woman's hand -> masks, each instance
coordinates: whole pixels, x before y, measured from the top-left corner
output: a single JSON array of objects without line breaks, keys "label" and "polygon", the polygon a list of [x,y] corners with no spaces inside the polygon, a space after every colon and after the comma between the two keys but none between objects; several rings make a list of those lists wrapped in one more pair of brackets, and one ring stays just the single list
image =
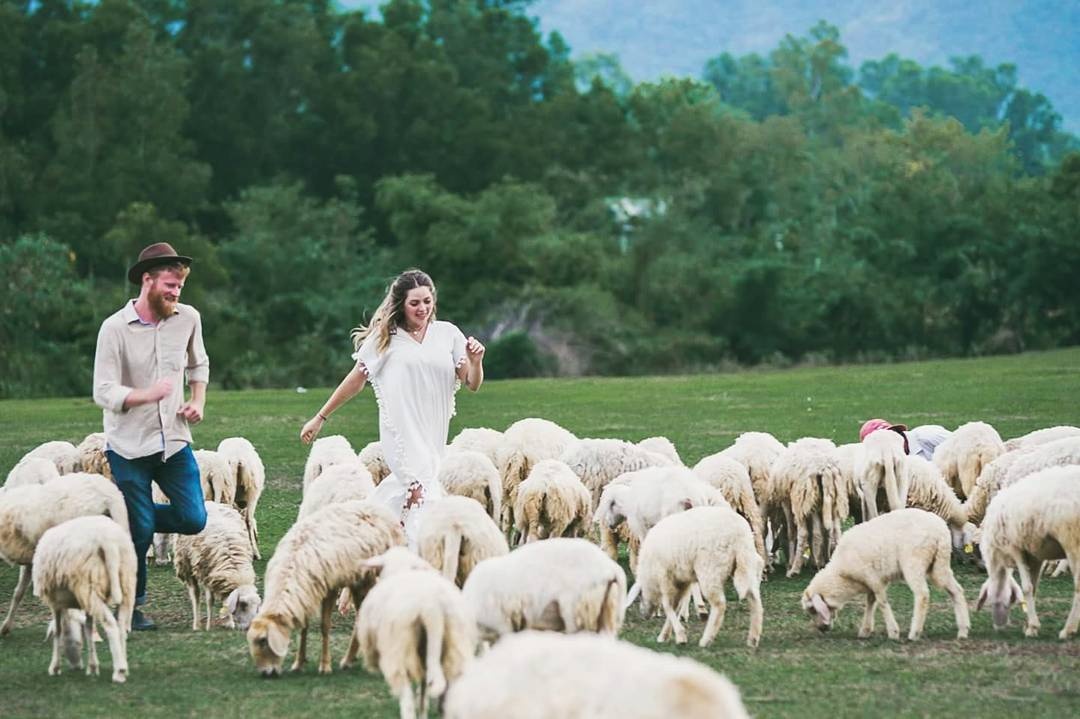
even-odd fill
[{"label": "woman's hand", "polygon": [[467,338],[466,347],[466,356],[469,363],[475,365],[481,362],[486,349],[475,337],[471,336]]},{"label": "woman's hand", "polygon": [[304,424],[300,434],[301,441],[306,444],[310,444],[318,435],[325,421],[318,413],[317,415]]}]

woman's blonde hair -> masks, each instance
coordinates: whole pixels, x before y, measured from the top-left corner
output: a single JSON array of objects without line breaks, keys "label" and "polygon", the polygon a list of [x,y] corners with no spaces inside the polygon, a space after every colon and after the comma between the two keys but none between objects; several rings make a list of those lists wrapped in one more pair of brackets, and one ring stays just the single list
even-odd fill
[{"label": "woman's blonde hair", "polygon": [[409,291],[419,287],[429,287],[433,297],[433,308],[428,320],[429,324],[435,320],[436,289],[432,280],[426,273],[418,269],[409,269],[398,275],[388,288],[386,295],[372,316],[369,323],[352,329],[350,336],[354,345],[354,349],[358,350],[366,338],[373,334],[377,336],[376,348],[380,354],[386,350],[389,345],[392,334],[405,323],[404,303]]}]

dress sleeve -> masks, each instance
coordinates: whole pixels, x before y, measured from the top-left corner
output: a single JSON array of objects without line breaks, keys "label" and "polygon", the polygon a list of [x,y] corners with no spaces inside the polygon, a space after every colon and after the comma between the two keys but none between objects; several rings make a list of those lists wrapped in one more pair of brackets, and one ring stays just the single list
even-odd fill
[{"label": "dress sleeve", "polygon": [[451,325],[452,331],[452,358],[455,369],[461,367],[467,359],[466,354],[466,338],[459,328],[455,325]]},{"label": "dress sleeve", "polygon": [[377,336],[374,333],[366,338],[358,351],[351,354],[352,358],[356,360],[357,364],[369,379],[375,378],[378,374],[387,356],[391,350],[388,348],[385,353],[379,354],[377,347]]}]

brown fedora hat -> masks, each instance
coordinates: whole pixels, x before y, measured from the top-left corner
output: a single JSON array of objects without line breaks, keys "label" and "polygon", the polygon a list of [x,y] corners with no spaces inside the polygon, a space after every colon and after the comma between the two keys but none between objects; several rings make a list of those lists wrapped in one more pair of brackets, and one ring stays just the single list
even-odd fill
[{"label": "brown fedora hat", "polygon": [[143,249],[140,253],[137,261],[128,271],[128,279],[132,284],[141,285],[142,281],[142,274],[156,266],[165,264],[180,263],[191,265],[192,257],[178,255],[174,249],[169,243],[162,242],[153,244]]}]

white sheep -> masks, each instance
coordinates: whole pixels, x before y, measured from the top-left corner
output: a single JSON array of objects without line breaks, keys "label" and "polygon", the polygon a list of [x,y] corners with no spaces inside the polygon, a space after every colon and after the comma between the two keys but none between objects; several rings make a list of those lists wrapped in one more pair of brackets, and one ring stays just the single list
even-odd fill
[{"label": "white sheep", "polygon": [[216,451],[202,449],[192,452],[199,469],[200,482],[205,500],[212,501],[231,506],[235,506],[237,488],[235,483],[237,478],[231,469],[227,459]]},{"label": "white sheep", "polygon": [[[349,588],[354,606],[358,607],[372,581],[371,573],[363,567],[363,561],[383,553],[391,547],[405,545],[405,535],[397,519],[385,508],[366,501],[351,501],[327,506],[296,522],[281,539],[267,565],[264,586],[265,597],[258,615],[253,619],[247,633],[250,653],[259,672],[268,677],[279,675],[289,645],[292,629],[300,628],[300,644],[291,669],[298,672],[306,662],[308,618],[321,611],[322,648],[318,672],[331,673],[329,641],[332,611],[339,589]],[[342,663],[347,667],[354,661],[359,647],[354,638]]]},{"label": "white sheep", "polygon": [[835,614],[848,602],[859,596],[866,597],[866,607],[858,635],[862,639],[873,634],[875,609],[881,608],[889,639],[899,639],[900,630],[888,601],[887,588],[890,583],[902,577],[914,595],[914,607],[908,638],[915,641],[920,637],[930,602],[927,578],[948,593],[954,608],[958,639],[967,638],[970,621],[965,597],[950,568],[951,544],[949,529],[942,518],[920,509],[906,508],[886,513],[853,527],[842,536],[829,563],[816,574],[802,595],[801,605],[811,616],[819,630],[824,631],[831,627]]},{"label": "white sheep", "polygon": [[1018,458],[1007,468],[1001,486],[1009,486],[1031,474],[1053,466],[1075,465],[1080,463],[1080,436],[1072,436],[1033,446],[1024,456]]},{"label": "white sheep", "polygon": [[245,520],[250,540],[256,559],[262,559],[258,546],[258,534],[256,518],[256,508],[265,485],[266,476],[264,466],[257,452],[251,442],[241,437],[223,438],[216,451],[226,459],[235,478],[236,493],[235,505]]},{"label": "white sheep", "polygon": [[1068,437],[1080,436],[1080,427],[1065,425],[1036,430],[1015,438],[1005,441],[1004,445],[1007,451],[1011,451],[1022,448],[1054,441]]},{"label": "white sheep", "polygon": [[589,491],[567,465],[558,460],[547,459],[534,465],[528,477],[519,485],[514,512],[514,524],[520,535],[520,544],[550,537],[578,537],[586,532],[590,521],[592,501]]},{"label": "white sheep", "polygon": [[298,514],[298,520],[305,517],[327,505],[354,500],[363,500],[371,497],[375,490],[375,485],[368,470],[359,462],[336,464],[325,468],[315,481],[311,483],[304,492]]},{"label": "white sheep", "polygon": [[174,562],[176,575],[187,587],[192,610],[192,630],[199,630],[199,595],[201,590],[206,607],[205,629],[209,631],[211,627],[214,600],[223,601],[228,611],[228,627],[246,629],[261,605],[252,560],[253,556],[243,518],[234,508],[211,501],[206,503],[207,522],[203,530],[195,535],[179,535],[175,541]]},{"label": "white sheep", "polygon": [[474,611],[482,639],[493,641],[503,635],[530,628],[567,632],[587,631],[616,636],[622,626],[627,577],[620,566],[587,540],[575,538],[554,538],[528,544],[504,556],[488,558],[475,567],[464,584],[463,595]]},{"label": "white sheep", "polygon": [[[987,602],[992,606],[994,627],[999,629],[1005,626],[1010,606],[1016,598],[1010,583],[1012,567],[1016,568],[1020,576],[1020,586],[1026,606],[1025,636],[1037,636],[1040,624],[1035,607],[1035,595],[1043,561],[1066,558],[1075,567],[1080,565],[1080,465],[1052,467],[1029,475],[1011,486],[1001,489],[989,504],[982,526],[980,549],[987,566],[988,578],[981,589],[976,608]],[[1074,574],[1073,604],[1058,638],[1067,639],[1075,633],[1080,625],[1080,574]]]},{"label": "white sheep", "polygon": [[496,454],[496,465],[501,477],[503,490],[501,527],[509,536],[512,522],[512,513],[516,500],[518,486],[523,482],[535,464],[544,459],[559,459],[577,439],[571,432],[548,420],[536,418],[527,418],[515,422],[506,429]]},{"label": "white sheep", "polygon": [[386,461],[381,445],[378,440],[367,443],[357,454],[357,457],[368,470],[376,486],[380,484],[386,477],[390,475],[391,471]]},{"label": "white sheep", "polygon": [[574,473],[589,491],[591,496],[591,507],[595,510],[604,487],[614,479],[625,473],[651,467],[673,465],[672,461],[664,455],[619,439],[599,439],[585,438],[571,444],[560,458]]},{"label": "white sheep", "polygon": [[57,440],[45,442],[29,451],[23,458],[32,457],[40,457],[52,461],[61,475],[73,473],[80,471],[79,454],[75,446],[71,442]]},{"label": "white sheep", "polygon": [[[42,534],[33,557],[33,575],[34,593],[52,609],[54,625],[62,628],[54,634],[52,659],[49,668],[50,676],[61,673],[60,648],[66,625],[63,614],[66,610],[80,609],[86,612],[87,620],[84,629],[84,643],[88,648],[87,674],[98,674],[99,667],[93,635],[95,621],[101,623],[107,636],[113,663],[112,682],[122,683],[126,681],[128,670],[126,642],[135,601],[136,555],[127,526],[103,516],[80,516],[55,525]],[[118,606],[118,614],[115,618],[109,606]]]},{"label": "white sheep", "polygon": [[673,465],[682,465],[684,464],[673,442],[665,436],[654,436],[643,439],[636,443],[636,446],[647,451],[667,457]]},{"label": "white sheep", "polygon": [[1029,446],[1007,452],[998,457],[983,468],[970,494],[964,502],[964,508],[968,515],[968,521],[978,524],[982,522],[986,510],[991,500],[1004,485],[1006,477],[1012,465],[1023,457],[1036,451],[1041,445],[1029,445]]},{"label": "white sheep", "polygon": [[419,529],[417,543],[420,556],[442,572],[443,576],[452,581],[458,586],[462,586],[475,566],[487,558],[506,555],[509,551],[506,538],[492,517],[488,516],[478,502],[467,497],[449,496],[429,506]]},{"label": "white sheep", "polygon": [[862,442],[862,451],[856,455],[855,472],[855,480],[860,488],[863,499],[863,519],[871,519],[878,516],[878,491],[884,489],[888,511],[905,508],[907,501],[906,475],[901,471],[905,456],[904,447],[904,439],[896,432],[888,430],[877,430],[866,436]]},{"label": "white sheep", "polygon": [[641,544],[636,579],[641,588],[643,618],[649,616],[660,606],[667,618],[658,640],[664,642],[672,629],[677,643],[687,642],[686,631],[679,619],[677,610],[688,596],[691,586],[696,582],[711,608],[699,645],[704,648],[710,644],[723,624],[726,605],[724,585],[731,577],[739,599],[748,599],[750,610],[750,626],[746,644],[752,648],[758,645],[762,631],[763,609],[760,594],[760,584],[765,562],[758,552],[752,532],[744,517],[727,507],[697,507],[664,518],[651,529]]},{"label": "white sheep", "polygon": [[7,475],[4,485],[7,488],[31,484],[41,484],[60,477],[61,475],[54,462],[43,457],[28,457],[21,459]]},{"label": "white sheep", "polygon": [[728,456],[720,453],[703,458],[691,470],[703,481],[719,490],[731,507],[745,519],[752,531],[754,544],[763,562],[768,560],[764,542],[764,525],[758,503],[754,493],[748,470],[745,466]]},{"label": "white sheep", "polygon": [[865,521],[863,489],[856,475],[856,468],[860,463],[864,445],[860,442],[837,445],[834,453],[843,485],[847,488],[849,511],[853,514],[858,511],[857,522]]},{"label": "white sheep", "polygon": [[706,666],[688,658],[659,653],[626,642],[588,635],[567,635],[527,631],[505,638],[470,666],[448,692],[445,704],[445,719],[543,719],[557,717],[564,719],[655,719],[659,717],[685,719],[749,719],[736,688],[725,678]]},{"label": "white sheep", "polygon": [[76,517],[103,514],[110,517],[128,532],[128,516],[123,496],[118,488],[103,476],[76,472],[68,474],[44,484],[25,485],[6,489],[0,495],[0,558],[12,564],[21,565],[19,578],[6,619],[0,627],[0,636],[6,635],[12,628],[14,614],[31,582],[31,566],[35,548],[42,535],[51,527]]},{"label": "white sheep", "polygon": [[495,521],[499,521],[502,513],[503,492],[501,479],[498,470],[488,455],[476,450],[449,448],[441,463],[436,477],[448,494],[472,498],[484,506],[489,514]]},{"label": "white sheep", "polygon": [[963,546],[963,533],[968,520],[967,511],[954,492],[945,480],[940,470],[933,462],[916,455],[912,455],[904,458],[901,470],[905,476],[908,489],[907,503],[909,507],[919,508],[937,515],[946,521],[952,533],[954,547]]},{"label": "white sheep", "polygon": [[755,431],[740,434],[732,445],[719,453],[743,464],[749,472],[754,492],[763,511],[769,487],[769,471],[772,464],[785,449],[785,445],[768,433]]},{"label": "white sheep", "polygon": [[478,451],[488,457],[493,464],[497,464],[497,454],[499,445],[503,442],[503,433],[497,430],[486,428],[464,428],[450,442],[448,447],[458,450]]},{"label": "white sheep", "polygon": [[306,492],[309,486],[326,468],[339,464],[355,464],[360,462],[356,453],[347,438],[341,435],[333,435],[319,438],[313,443],[306,459],[303,477],[302,490]]},{"label": "white sheep", "polygon": [[[426,562],[404,548],[396,547],[364,563],[366,567],[379,573],[378,581],[359,607],[354,632],[366,669],[381,673],[398,701],[402,719],[428,716],[428,699],[440,700],[449,685],[461,675],[475,654],[477,643],[476,620],[457,586],[439,574]],[[419,685],[419,702],[414,693],[413,685]]]},{"label": "white sheep", "polygon": [[959,427],[934,450],[933,460],[957,495],[963,498],[969,497],[979,475],[984,467],[1006,451],[1005,445],[997,431],[990,425],[983,422],[969,422]]},{"label": "white sheep", "polygon": [[86,473],[99,474],[115,481],[106,453],[107,439],[104,432],[96,432],[87,435],[76,448],[78,456],[77,464],[78,470]]}]

